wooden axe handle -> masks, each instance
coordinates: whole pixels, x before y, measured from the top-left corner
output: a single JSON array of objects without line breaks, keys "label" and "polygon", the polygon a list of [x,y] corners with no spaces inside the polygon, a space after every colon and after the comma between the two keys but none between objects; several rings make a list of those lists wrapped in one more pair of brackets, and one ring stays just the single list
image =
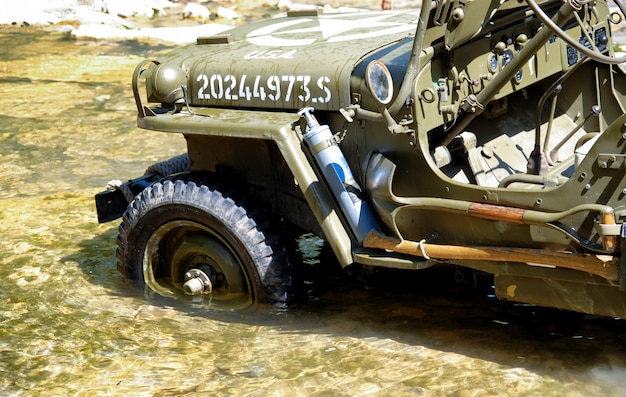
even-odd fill
[{"label": "wooden axe handle", "polygon": [[399,253],[435,259],[462,260],[484,260],[500,262],[534,263],[576,270],[591,273],[612,281],[618,281],[618,269],[617,258],[610,256],[600,256],[584,254],[560,252],[540,249],[498,247],[471,247],[433,244],[398,239],[386,236],[373,229],[366,237],[364,241],[364,247],[388,250]]}]

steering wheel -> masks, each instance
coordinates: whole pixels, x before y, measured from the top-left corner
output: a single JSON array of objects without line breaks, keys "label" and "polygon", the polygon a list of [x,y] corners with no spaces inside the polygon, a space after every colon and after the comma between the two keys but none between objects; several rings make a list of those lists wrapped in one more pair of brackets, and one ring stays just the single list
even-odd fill
[{"label": "steering wheel", "polygon": [[[626,55],[619,57],[602,54],[595,44],[595,40],[590,34],[588,24],[583,21],[578,12],[582,10],[587,10],[597,18],[597,13],[595,9],[595,0],[564,0],[569,4],[573,18],[575,18],[591,48],[584,45],[574,38],[569,35],[539,6],[535,0],[526,0],[528,4],[538,18],[550,29],[557,35],[571,46],[588,57],[602,63],[609,64],[618,64],[626,62]],[[614,0],[621,13],[612,13],[609,22],[612,23],[617,23],[621,22],[626,14],[626,4],[625,0]]]}]

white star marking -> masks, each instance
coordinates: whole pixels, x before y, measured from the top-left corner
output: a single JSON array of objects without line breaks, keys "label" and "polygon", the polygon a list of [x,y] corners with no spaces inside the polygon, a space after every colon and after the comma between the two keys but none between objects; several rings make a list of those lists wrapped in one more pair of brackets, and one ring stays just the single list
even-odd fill
[{"label": "white star marking", "polygon": [[[340,14],[318,17],[319,26],[296,29],[284,29],[300,24],[313,21],[307,18],[288,21],[264,27],[250,33],[247,38],[250,43],[263,46],[303,46],[313,44],[319,37],[330,42],[338,42],[355,40],[392,34],[413,31],[416,26],[418,15],[416,14],[415,22],[410,23],[402,22],[390,22],[384,21],[396,14],[389,12],[382,12],[365,18],[349,19]],[[290,39],[283,36],[308,34],[312,34],[307,38]],[[342,34],[351,31],[357,31],[357,33],[346,35]],[[352,16],[357,14],[349,14]]]}]

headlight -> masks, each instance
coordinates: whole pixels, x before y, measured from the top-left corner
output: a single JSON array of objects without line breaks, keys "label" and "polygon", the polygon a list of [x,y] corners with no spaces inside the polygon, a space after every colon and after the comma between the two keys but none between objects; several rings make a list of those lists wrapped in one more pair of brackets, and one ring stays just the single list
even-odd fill
[{"label": "headlight", "polygon": [[150,98],[163,103],[175,103],[184,99],[184,95],[182,86],[187,84],[187,79],[186,74],[177,64],[167,63],[163,63],[156,66],[151,76],[149,85],[150,89]]},{"label": "headlight", "polygon": [[384,105],[388,104],[391,100],[393,96],[393,82],[391,74],[385,65],[381,62],[377,60],[374,60],[367,65],[366,72],[366,83],[370,91],[375,99]]}]

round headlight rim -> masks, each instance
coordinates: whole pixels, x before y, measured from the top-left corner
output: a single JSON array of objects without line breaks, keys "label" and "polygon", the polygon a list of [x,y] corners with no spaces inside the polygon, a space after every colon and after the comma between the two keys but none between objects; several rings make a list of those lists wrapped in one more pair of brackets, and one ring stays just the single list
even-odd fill
[{"label": "round headlight rim", "polygon": [[366,85],[374,99],[383,105],[389,104],[393,100],[394,88],[393,79],[389,70],[383,62],[379,60],[372,60],[367,66],[365,75]]}]

